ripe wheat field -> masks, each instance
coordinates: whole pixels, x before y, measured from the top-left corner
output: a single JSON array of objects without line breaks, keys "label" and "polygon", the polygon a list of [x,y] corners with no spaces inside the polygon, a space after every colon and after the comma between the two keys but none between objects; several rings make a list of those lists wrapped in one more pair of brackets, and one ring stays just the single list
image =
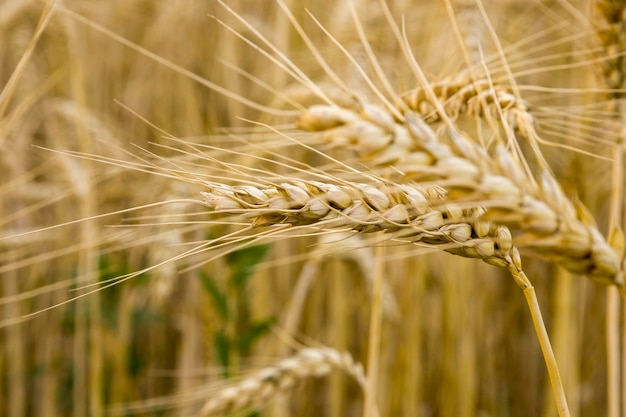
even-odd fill
[{"label": "ripe wheat field", "polygon": [[567,416],[626,416],[626,362],[624,306],[624,198],[626,2],[614,0],[379,0],[176,0],[42,1],[6,0],[0,3],[0,416],[420,416],[424,417]]}]

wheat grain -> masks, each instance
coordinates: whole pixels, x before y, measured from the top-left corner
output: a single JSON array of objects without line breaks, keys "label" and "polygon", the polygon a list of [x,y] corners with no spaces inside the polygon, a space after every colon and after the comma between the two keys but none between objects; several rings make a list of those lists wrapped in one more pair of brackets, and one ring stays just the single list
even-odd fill
[{"label": "wheat grain", "polygon": [[365,385],[365,378],[362,365],[354,361],[350,354],[326,347],[306,348],[299,351],[296,355],[282,360],[262,370],[232,386],[221,389],[205,403],[200,413],[202,417],[221,415],[238,410],[255,407],[261,407],[266,404],[280,393],[290,389],[300,380],[311,377],[322,377],[327,375],[334,369],[342,371],[353,378],[363,389]]}]

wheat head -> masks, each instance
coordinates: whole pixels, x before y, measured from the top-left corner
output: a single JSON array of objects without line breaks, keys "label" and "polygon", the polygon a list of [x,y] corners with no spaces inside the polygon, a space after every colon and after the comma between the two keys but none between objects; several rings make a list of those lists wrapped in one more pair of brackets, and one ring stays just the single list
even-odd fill
[{"label": "wheat head", "polygon": [[[405,111],[404,120],[396,120],[381,108],[369,105],[356,110],[334,108],[330,106],[315,106],[301,116],[297,123],[299,127],[322,135],[322,139],[343,147],[350,147],[370,166],[392,166],[393,174],[386,175],[401,183],[435,184],[444,190],[443,199],[466,208],[485,209],[474,220],[487,220],[506,227],[511,231],[516,245],[560,264],[572,272],[587,275],[601,282],[623,284],[618,274],[620,261],[618,256],[601,235],[592,218],[580,203],[570,201],[549,171],[542,171],[537,181],[529,174],[517,156],[502,144],[496,142],[492,152],[487,152],[484,147],[453,127],[439,129],[439,133],[412,111]],[[518,114],[525,114],[522,108]]]},{"label": "wheat head", "polygon": [[362,365],[358,363],[346,352],[340,352],[329,347],[304,348],[294,355],[263,369],[234,385],[223,388],[213,395],[203,406],[199,414],[202,417],[227,414],[234,411],[256,407],[262,407],[279,394],[290,389],[301,380],[306,378],[327,376],[333,369],[342,371],[353,378],[363,389],[365,385],[365,378]]}]

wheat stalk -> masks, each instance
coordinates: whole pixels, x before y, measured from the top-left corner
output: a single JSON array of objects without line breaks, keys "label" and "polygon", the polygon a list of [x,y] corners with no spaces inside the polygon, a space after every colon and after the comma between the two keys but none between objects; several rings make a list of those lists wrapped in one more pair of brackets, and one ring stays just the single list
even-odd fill
[{"label": "wheat stalk", "polygon": [[364,390],[365,386],[365,378],[362,365],[354,361],[350,354],[327,347],[302,349],[293,356],[282,360],[257,372],[234,385],[225,387],[217,392],[205,403],[198,416],[204,417],[227,414],[227,413],[248,408],[259,408],[265,405],[277,395],[290,389],[302,379],[313,377],[322,377],[327,375],[334,369],[342,371],[353,378]]},{"label": "wheat stalk", "polygon": [[[612,234],[616,235],[615,231],[621,231],[624,223],[624,161],[625,139],[624,128],[626,121],[626,109],[620,100],[624,97],[623,89],[626,79],[624,55],[626,48],[626,38],[624,34],[626,6],[626,2],[618,1],[598,0],[593,4],[598,15],[594,22],[596,34],[600,42],[603,59],[599,61],[602,82],[610,89],[608,93],[610,100],[608,104],[609,109],[615,111],[615,118],[619,120],[620,131],[615,135],[615,145],[612,150],[613,161],[612,172],[611,202],[609,216],[609,226]],[[607,335],[607,415],[611,417],[620,416],[620,405],[622,412],[626,412],[626,401],[623,397],[626,392],[626,387],[620,389],[620,384],[625,384],[626,372],[626,351],[622,350],[620,357],[620,328],[619,295],[610,289],[607,292],[606,311]],[[622,363],[620,375],[620,360]]]}]

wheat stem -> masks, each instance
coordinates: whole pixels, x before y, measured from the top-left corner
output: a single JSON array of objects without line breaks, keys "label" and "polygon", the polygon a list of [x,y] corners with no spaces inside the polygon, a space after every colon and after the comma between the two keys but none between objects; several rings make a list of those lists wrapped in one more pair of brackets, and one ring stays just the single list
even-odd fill
[{"label": "wheat stem", "polygon": [[542,316],[540,308],[534,288],[532,284],[523,271],[512,263],[509,268],[518,286],[522,289],[530,311],[535,331],[537,335],[547,368],[557,407],[558,412],[560,417],[569,417],[570,415],[564,390],[556,360]]},{"label": "wheat stem", "polygon": [[382,290],[384,278],[384,260],[383,247],[379,245],[376,249],[377,254],[376,259],[376,265],[374,277],[374,284],[372,294],[368,347],[367,374],[363,417],[378,417],[377,398],[377,390],[379,367],[379,362],[382,319]]},{"label": "wheat stem", "polygon": [[[594,2],[595,9],[599,16],[594,23],[597,36],[602,48],[601,52],[604,58],[599,64],[603,83],[612,90],[609,94],[611,101],[612,110],[617,110],[621,116],[621,128],[613,149],[612,179],[609,221],[610,232],[622,229],[621,225],[624,207],[623,197],[624,189],[624,105],[617,101],[624,96],[619,90],[625,85],[624,58],[624,14],[626,10],[626,3],[622,1],[599,0]],[[622,356],[620,330],[620,295],[614,288],[607,288],[606,314],[607,384],[607,416],[612,417],[617,417],[621,415],[620,406],[626,407],[626,400],[620,398],[622,380],[626,375],[620,375],[625,357]]]}]

